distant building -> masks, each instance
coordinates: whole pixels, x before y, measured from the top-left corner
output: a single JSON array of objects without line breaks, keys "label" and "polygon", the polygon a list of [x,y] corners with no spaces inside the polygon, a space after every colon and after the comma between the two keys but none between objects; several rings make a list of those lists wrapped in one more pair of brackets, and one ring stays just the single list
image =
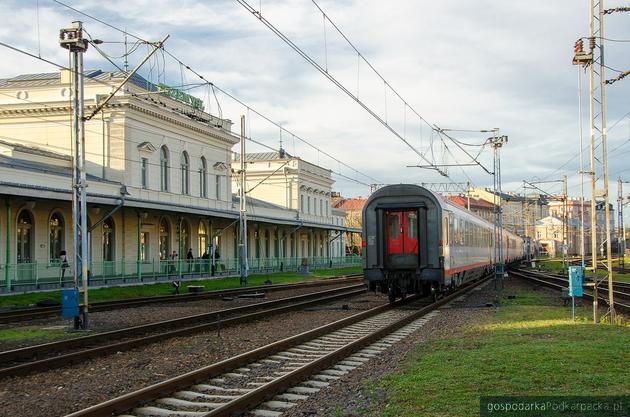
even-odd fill
[{"label": "distant building", "polygon": [[[344,212],[345,214],[346,226],[350,228],[362,228],[362,211],[367,199],[366,197],[342,198],[339,196],[335,197],[334,207]],[[352,233],[347,233],[346,240],[346,253],[350,253],[358,255],[362,253],[362,238],[360,234]]]},{"label": "distant building", "polygon": [[493,204],[500,204],[502,212],[502,223],[504,228],[520,236],[533,236],[536,221],[548,216],[548,200],[542,195],[535,194],[526,196],[509,193],[500,193],[496,195],[493,190],[486,188],[472,188],[467,191],[466,196],[473,198],[480,199]]},{"label": "distant building", "polygon": [[[571,253],[579,253],[581,244],[580,231],[580,223],[583,215],[584,220],[585,242],[585,253],[591,254],[591,200],[585,200],[582,206],[580,199],[569,198],[566,204],[569,223],[569,228],[575,228],[575,230],[571,230],[568,235],[570,240],[575,239],[576,242],[570,241],[569,245],[576,248],[576,252]],[[601,202],[597,202],[595,210],[597,237],[597,247],[600,254],[602,251],[602,246],[605,242],[606,223],[605,218],[605,205]],[[565,206],[564,201],[555,200],[549,202],[549,210],[551,215],[561,220],[564,218]],[[615,211],[613,205],[609,203],[610,215],[610,227],[613,237],[616,236],[615,231]],[[613,250],[616,250],[616,239],[612,239]]]},{"label": "distant building", "polygon": [[[331,197],[333,181],[331,177],[331,171],[291,155],[282,149],[277,152],[252,153],[246,154],[246,191],[248,198],[255,198],[295,212],[296,221],[307,223],[322,223],[344,227],[345,221],[343,212],[331,206]],[[299,254],[312,254],[317,257],[326,256],[330,240],[330,249],[335,256],[344,256],[345,239],[341,232],[336,232],[333,236],[315,232],[311,229],[305,228],[296,230],[299,241]],[[240,177],[235,174],[232,178],[232,188],[237,195],[240,189]],[[234,154],[232,166],[233,171],[240,169],[240,154]]]},{"label": "distant building", "polygon": [[574,219],[569,219],[567,229],[563,220],[553,216],[548,216],[544,218],[536,221],[535,229],[536,233],[535,238],[538,243],[538,248],[540,253],[547,254],[552,257],[563,255],[562,247],[565,240],[565,231],[567,238],[567,244],[566,255],[575,255],[579,253],[580,249],[579,226],[579,222]]},{"label": "distant building", "polygon": [[446,198],[453,203],[459,206],[467,209],[474,213],[480,217],[492,223],[494,222],[495,209],[495,205],[484,200],[471,197],[454,195],[451,195]]}]

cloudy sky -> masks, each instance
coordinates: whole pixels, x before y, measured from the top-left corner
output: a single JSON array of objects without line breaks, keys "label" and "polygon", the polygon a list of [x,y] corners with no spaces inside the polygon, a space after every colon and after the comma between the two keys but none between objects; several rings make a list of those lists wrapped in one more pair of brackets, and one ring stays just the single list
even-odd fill
[{"label": "cloudy sky", "polygon": [[[249,4],[353,94],[429,160],[437,164],[470,163],[470,159],[449,140],[445,141],[448,151],[429,125],[455,130],[449,134],[467,144],[482,144],[490,134],[477,131],[498,128],[510,141],[502,151],[503,189],[522,192],[522,180],[555,180],[567,173],[572,196],[579,194],[579,165],[578,70],[571,64],[574,40],[588,34],[588,0],[433,1],[321,0],[318,4],[387,81],[391,89],[367,67],[310,0],[249,0]],[[222,93],[198,84],[200,79],[166,54],[157,54],[139,72],[150,80],[188,88],[189,93],[204,99],[208,111],[224,116],[238,122],[240,114],[246,114],[248,135],[276,149],[282,140],[285,148],[291,153],[335,171],[336,189],[346,195],[366,195],[369,183],[471,181],[478,186],[492,186],[492,177],[478,167],[448,168],[450,180],[431,170],[406,167],[410,165],[426,165],[414,151],[288,46],[235,0],[199,1],[148,0],[128,1],[110,0],[73,2],[79,10],[141,38],[156,41],[169,34],[166,48],[169,53],[247,105],[250,110]],[[122,33],[51,0],[5,0],[0,3],[0,41],[66,65],[68,53],[57,45],[58,29],[80,19],[91,36],[106,41],[101,47],[117,65],[122,66],[124,49]],[[620,175],[630,180],[630,77],[607,88],[611,180]],[[630,68],[630,14],[607,16],[606,38],[627,41],[606,43],[607,79]],[[26,73],[57,71],[53,66],[4,48],[0,50],[0,78]],[[85,67],[109,70],[116,68],[92,48],[85,56]],[[466,149],[492,171],[491,151],[473,145]],[[585,145],[588,138],[587,75],[583,77]],[[129,66],[136,66],[148,49],[142,45],[129,55]],[[292,137],[292,133],[322,149],[321,153]],[[254,110],[286,128],[285,132],[261,118]],[[560,185],[549,184],[542,187],[549,192],[560,192]],[[129,37],[128,47],[132,49],[136,39]],[[607,8],[621,5],[607,1]],[[392,88],[404,98],[398,100]],[[251,151],[264,149],[251,145]]]}]

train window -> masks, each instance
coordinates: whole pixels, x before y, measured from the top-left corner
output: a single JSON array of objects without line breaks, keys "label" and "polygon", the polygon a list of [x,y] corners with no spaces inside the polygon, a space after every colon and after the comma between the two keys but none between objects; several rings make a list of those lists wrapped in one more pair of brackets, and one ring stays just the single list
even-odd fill
[{"label": "train window", "polygon": [[466,246],[470,246],[470,239],[471,231],[469,222],[465,221],[463,221],[464,229],[463,227],[464,235],[464,245]]},{"label": "train window", "polygon": [[450,238],[449,233],[449,219],[447,216],[444,220],[443,242],[445,246],[448,245],[449,245]]},{"label": "train window", "polygon": [[407,237],[411,239],[413,239],[417,238],[417,213],[415,212],[408,212],[407,215],[408,216],[407,223]]},{"label": "train window", "polygon": [[398,239],[399,233],[399,219],[397,213],[395,214],[390,214],[388,217],[389,225],[389,238],[392,239]]}]

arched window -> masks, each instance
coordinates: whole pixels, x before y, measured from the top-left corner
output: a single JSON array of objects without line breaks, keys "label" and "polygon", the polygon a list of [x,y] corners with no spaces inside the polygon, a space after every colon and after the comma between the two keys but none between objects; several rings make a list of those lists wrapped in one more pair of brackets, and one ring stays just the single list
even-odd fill
[{"label": "arched window", "polygon": [[208,191],[207,188],[207,163],[205,157],[202,156],[201,159],[199,174],[200,178],[199,177],[200,183],[200,196],[203,198],[207,198]]},{"label": "arched window", "polygon": [[190,247],[190,226],[187,220],[181,220],[180,239],[180,248],[179,259],[184,259]]},{"label": "arched window", "polygon": [[165,145],[161,147],[160,154],[160,191],[169,191],[169,179],[168,181],[169,173],[169,153],[168,149]]},{"label": "arched window", "polygon": [[170,224],[166,218],[162,218],[160,222],[159,237],[159,252],[160,260],[165,260],[169,259],[170,253]]},{"label": "arched window", "polygon": [[204,222],[200,220],[198,230],[198,251],[199,257],[203,256],[207,249],[208,243],[208,239],[207,230]]},{"label": "arched window", "polygon": [[114,224],[111,217],[103,222],[102,229],[102,244],[103,254],[102,261],[114,261],[114,242],[115,244],[114,235]]},{"label": "arched window", "polygon": [[181,174],[181,190],[182,194],[188,195],[190,193],[189,184],[189,158],[188,154],[185,150],[181,156],[180,166]]},{"label": "arched window", "polygon": [[49,258],[51,262],[59,260],[60,252],[65,249],[64,246],[64,221],[62,215],[58,212],[54,212],[51,216],[49,222]]},{"label": "arched window", "polygon": [[33,252],[33,248],[32,246],[34,241],[33,236],[33,218],[31,214],[28,210],[22,210],[17,219],[17,225],[16,229],[17,233],[17,248],[16,252],[17,256],[17,263],[26,263],[33,262],[32,256]]}]

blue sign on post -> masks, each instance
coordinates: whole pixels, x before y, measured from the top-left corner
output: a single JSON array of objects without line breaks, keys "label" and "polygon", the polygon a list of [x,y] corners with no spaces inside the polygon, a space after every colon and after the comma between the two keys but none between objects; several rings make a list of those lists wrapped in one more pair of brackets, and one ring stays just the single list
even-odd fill
[{"label": "blue sign on post", "polygon": [[584,268],[581,266],[569,266],[569,296],[574,297],[582,297],[583,295],[582,287],[583,283]]},{"label": "blue sign on post", "polygon": [[62,317],[75,317],[79,316],[79,292],[78,288],[66,288],[61,290],[62,298],[61,307],[62,305]]}]

